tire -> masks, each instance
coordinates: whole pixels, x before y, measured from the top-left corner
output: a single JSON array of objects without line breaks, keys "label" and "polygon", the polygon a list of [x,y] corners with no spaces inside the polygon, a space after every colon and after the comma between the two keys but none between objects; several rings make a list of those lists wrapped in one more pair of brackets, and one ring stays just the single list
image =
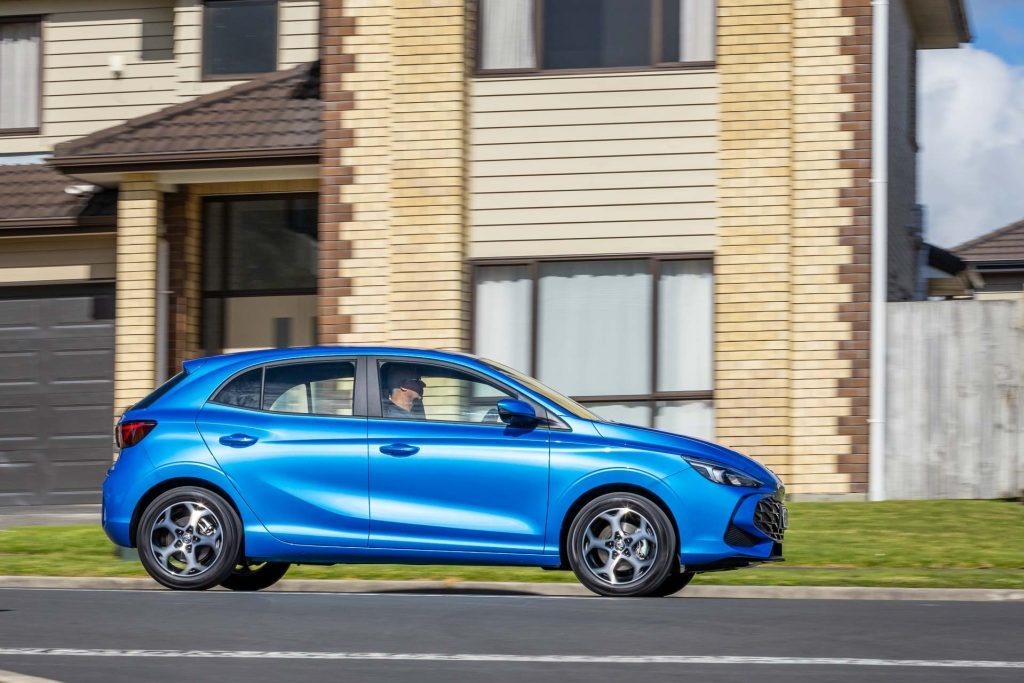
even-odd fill
[{"label": "tire", "polygon": [[166,587],[178,590],[204,590],[220,585],[232,572],[239,559],[242,546],[241,522],[233,508],[223,497],[209,490],[193,486],[186,486],[170,490],[160,495],[149,504],[141,516],[136,535],[136,544],[142,564],[152,578]]},{"label": "tire", "polygon": [[666,597],[677,593],[687,586],[695,576],[695,572],[684,572],[676,571],[669,575],[658,589],[651,594],[653,596],[662,597]]},{"label": "tire", "polygon": [[264,589],[278,582],[285,574],[290,567],[288,563],[267,562],[259,564],[238,564],[224,581],[220,585],[225,588],[237,591],[256,591]]},{"label": "tire", "polygon": [[567,538],[569,563],[580,582],[588,589],[602,596],[615,597],[655,596],[679,565],[676,556],[677,540],[673,526],[665,512],[648,498],[632,493],[623,492],[602,495],[584,506],[573,519]]}]

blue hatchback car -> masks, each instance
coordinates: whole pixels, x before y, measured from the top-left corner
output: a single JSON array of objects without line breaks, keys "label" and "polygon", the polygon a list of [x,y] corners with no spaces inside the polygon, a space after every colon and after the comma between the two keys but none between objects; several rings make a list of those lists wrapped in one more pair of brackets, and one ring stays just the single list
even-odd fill
[{"label": "blue hatchback car", "polygon": [[666,595],[680,590],[695,574],[782,559],[782,540],[787,521],[783,485],[771,471],[734,451],[693,438],[607,421],[535,380],[492,361],[458,353],[392,348],[306,348],[239,353],[184,362],[184,370],[125,413],[115,429],[120,454],[104,482],[102,524],[115,544],[135,548],[152,578],[173,589],[263,589],[281,578],[291,564],[380,563],[510,565],[572,570],[587,588],[606,596]]}]

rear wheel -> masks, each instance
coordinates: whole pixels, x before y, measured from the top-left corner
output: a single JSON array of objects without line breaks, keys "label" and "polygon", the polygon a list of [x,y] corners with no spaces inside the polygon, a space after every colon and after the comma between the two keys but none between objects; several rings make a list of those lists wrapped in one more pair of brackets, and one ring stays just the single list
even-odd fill
[{"label": "rear wheel", "polygon": [[592,591],[604,596],[635,597],[658,594],[658,589],[670,578],[674,567],[678,566],[675,532],[669,518],[659,506],[647,498],[636,494],[623,492],[603,495],[584,506],[572,521],[568,536],[568,558],[574,572],[582,584]]},{"label": "rear wheel", "polygon": [[160,495],[147,506],[141,517],[136,534],[136,544],[143,566],[153,579],[167,587],[180,590],[204,590],[221,584],[232,572],[239,556],[242,543],[240,520],[232,507],[222,497],[211,491],[197,487],[187,486],[170,490]]},{"label": "rear wheel", "polygon": [[236,565],[231,573],[221,584],[224,588],[239,591],[256,591],[264,589],[274,584],[282,578],[290,567],[289,563],[263,562],[264,563],[241,564]]}]

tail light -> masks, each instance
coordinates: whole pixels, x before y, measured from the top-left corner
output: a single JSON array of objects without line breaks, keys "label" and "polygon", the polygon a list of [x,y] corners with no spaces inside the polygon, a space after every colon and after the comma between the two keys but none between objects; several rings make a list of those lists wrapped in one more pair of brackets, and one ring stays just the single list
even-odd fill
[{"label": "tail light", "polygon": [[115,432],[117,446],[122,449],[136,445],[140,442],[150,433],[157,423],[150,420],[133,420],[121,422],[117,426]]}]

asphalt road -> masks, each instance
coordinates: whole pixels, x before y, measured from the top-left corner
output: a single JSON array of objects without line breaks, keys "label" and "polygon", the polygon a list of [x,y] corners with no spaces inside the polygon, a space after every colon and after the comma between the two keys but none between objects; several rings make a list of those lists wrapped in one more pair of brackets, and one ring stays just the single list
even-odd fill
[{"label": "asphalt road", "polygon": [[0,670],[70,682],[186,680],[199,681],[459,681],[516,682],[623,680],[766,681],[859,681],[881,678],[905,681],[1024,681],[1024,604],[790,600],[650,599],[646,600],[450,594],[324,594],[0,589]]}]

